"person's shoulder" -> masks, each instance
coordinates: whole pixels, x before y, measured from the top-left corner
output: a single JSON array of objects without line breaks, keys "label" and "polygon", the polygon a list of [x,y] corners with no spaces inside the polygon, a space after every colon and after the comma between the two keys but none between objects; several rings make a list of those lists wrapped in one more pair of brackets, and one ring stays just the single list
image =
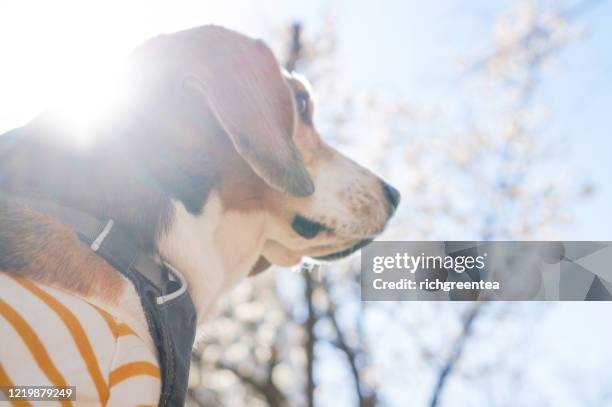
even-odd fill
[{"label": "person's shoulder", "polygon": [[127,400],[132,404],[157,405],[161,391],[161,371],[156,356],[139,336],[129,331],[129,327],[121,328],[122,334],[117,337],[117,346],[108,378],[110,393],[109,405],[125,405]]},{"label": "person's shoulder", "polygon": [[0,330],[4,339],[0,350],[0,362],[3,367],[2,382],[24,385],[75,386],[78,399],[84,402],[104,403],[109,398],[109,386],[108,379],[117,352],[120,329],[115,328],[116,322],[102,311],[81,298],[61,290],[42,284],[12,273],[0,272]]}]

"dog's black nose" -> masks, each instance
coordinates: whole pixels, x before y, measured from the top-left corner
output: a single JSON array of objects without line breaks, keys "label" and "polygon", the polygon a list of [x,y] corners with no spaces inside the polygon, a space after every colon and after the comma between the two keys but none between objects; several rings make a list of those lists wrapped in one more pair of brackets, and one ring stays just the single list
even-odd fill
[{"label": "dog's black nose", "polygon": [[392,208],[397,208],[398,205],[400,201],[401,195],[399,191],[395,188],[387,183],[383,182],[383,188],[385,195],[385,196],[388,201],[394,207]]}]

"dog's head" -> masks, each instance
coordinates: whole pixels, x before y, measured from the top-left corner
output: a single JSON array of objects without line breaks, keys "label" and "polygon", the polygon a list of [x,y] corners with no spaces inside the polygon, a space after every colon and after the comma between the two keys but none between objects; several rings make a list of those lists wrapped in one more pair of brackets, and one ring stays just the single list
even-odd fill
[{"label": "dog's head", "polygon": [[286,75],[285,79],[289,86],[294,103],[295,128],[291,140],[299,152],[315,190],[307,196],[299,196],[283,191],[270,193],[272,201],[269,207],[271,223],[270,236],[264,250],[265,257],[276,264],[290,265],[299,261],[302,256],[306,256],[329,260],[347,256],[367,243],[382,231],[399,202],[399,192],[366,169],[356,163],[325,143],[313,125],[314,105],[308,84],[302,78]]},{"label": "dog's head", "polygon": [[[147,117],[154,129],[145,144],[163,144],[164,161],[178,161],[182,172],[180,180],[165,171],[170,166],[157,164],[156,174],[171,188],[182,185],[181,190],[174,193],[194,215],[204,211],[212,191],[219,197],[224,212],[258,214],[257,235],[261,242],[261,264],[293,265],[305,256],[326,259],[344,257],[366,244],[383,230],[399,201],[399,192],[371,172],[352,161],[325,143],[314,126],[314,106],[309,87],[305,81],[283,71],[267,46],[262,42],[219,27],[207,26],[155,38],[144,45],[133,55],[140,67],[147,66],[149,73],[135,78],[154,105],[159,117]],[[239,239],[246,231],[236,229],[234,239]],[[154,134],[166,133],[162,142]],[[184,187],[185,179],[196,180]],[[168,141],[167,132],[172,132],[173,139]]]}]

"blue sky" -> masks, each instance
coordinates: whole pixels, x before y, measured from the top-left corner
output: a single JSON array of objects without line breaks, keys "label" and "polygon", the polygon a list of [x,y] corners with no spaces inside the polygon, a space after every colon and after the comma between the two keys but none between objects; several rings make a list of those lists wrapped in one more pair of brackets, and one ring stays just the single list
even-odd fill
[{"label": "blue sky", "polygon": [[[449,99],[461,104],[461,72],[458,64],[461,59],[488,50],[491,45],[491,33],[495,18],[512,7],[512,2],[471,1],[469,7],[454,1],[431,2],[399,1],[384,2],[384,6],[373,7],[371,2],[357,1],[344,9],[340,22],[344,53],[352,68],[349,73],[363,86],[376,87],[408,98],[414,102],[430,105]],[[534,97],[534,104],[550,108],[550,118],[544,136],[556,140],[561,146],[560,163],[578,182],[593,183],[596,193],[593,198],[576,207],[575,222],[559,233],[559,240],[612,240],[612,214],[609,209],[612,201],[612,159],[612,124],[609,119],[612,102],[612,52],[608,52],[612,35],[612,2],[604,2],[595,5],[576,18],[575,25],[585,29],[584,38],[567,47],[544,72],[544,78]]]},{"label": "blue sky", "polygon": [[[472,1],[467,8],[464,3],[448,0],[433,2],[391,0],[376,2],[362,0],[314,1],[307,2],[264,0],[256,2],[229,0],[222,2],[185,0],[88,3],[66,0],[50,3],[25,0],[17,3],[0,5],[0,50],[3,62],[0,80],[0,131],[20,125],[59,96],[63,96],[77,77],[90,68],[102,69],[120,62],[134,46],[153,35],[211,22],[228,26],[273,41],[289,21],[302,20],[307,28],[320,26],[324,15],[332,16],[338,35],[339,53],[344,63],[343,81],[359,90],[378,90],[386,94],[404,98],[416,105],[457,107],[474,96],[463,93],[459,61],[490,49],[493,24],[498,16],[512,7],[512,1]],[[612,125],[608,118],[612,99],[612,54],[609,50],[609,40],[612,36],[612,1],[598,2],[575,20],[576,26],[585,28],[585,37],[563,51],[547,69],[533,102],[550,109],[550,120],[544,134],[559,143],[562,153],[556,158],[576,182],[592,182],[596,192],[593,198],[575,207],[576,221],[559,232],[559,240],[612,240],[612,214],[609,208],[612,197],[612,163],[609,156],[612,151]]]}]

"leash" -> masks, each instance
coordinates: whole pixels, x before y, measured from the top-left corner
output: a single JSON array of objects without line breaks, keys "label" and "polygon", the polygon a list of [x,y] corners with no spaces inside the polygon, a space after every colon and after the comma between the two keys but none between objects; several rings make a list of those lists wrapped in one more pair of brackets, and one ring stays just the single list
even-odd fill
[{"label": "leash", "polygon": [[104,259],[132,282],[140,298],[151,336],[156,347],[160,363],[162,384],[159,406],[181,406],[185,404],[192,348],[195,336],[196,320],[195,308],[187,289],[187,282],[181,274],[164,260],[156,261],[152,254],[142,251],[125,231],[111,219],[101,220],[78,210],[50,202],[20,197],[4,197],[0,198],[12,204],[17,204],[54,217],[74,230],[80,240],[89,246],[91,250]]}]

